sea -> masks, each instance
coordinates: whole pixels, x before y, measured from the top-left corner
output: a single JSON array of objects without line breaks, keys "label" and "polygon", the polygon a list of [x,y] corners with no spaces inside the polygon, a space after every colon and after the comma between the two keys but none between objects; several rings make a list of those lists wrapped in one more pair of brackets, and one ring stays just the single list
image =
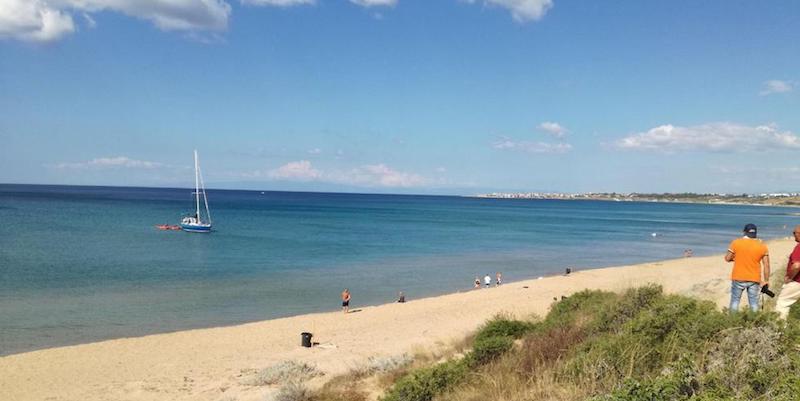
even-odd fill
[{"label": "sea", "polygon": [[221,326],[315,312],[339,310],[341,290],[350,288],[353,308],[392,302],[402,290],[409,300],[472,289],[475,278],[502,272],[506,286],[521,280],[575,271],[682,257],[688,248],[697,256],[723,253],[747,222],[757,224],[761,238],[787,237],[800,218],[797,208],[759,206],[568,200],[491,199],[468,197],[220,190],[207,190],[215,231],[205,234],[157,230],[155,224],[175,224],[195,207],[191,189],[22,185],[0,184],[0,356],[45,348],[197,328]]}]

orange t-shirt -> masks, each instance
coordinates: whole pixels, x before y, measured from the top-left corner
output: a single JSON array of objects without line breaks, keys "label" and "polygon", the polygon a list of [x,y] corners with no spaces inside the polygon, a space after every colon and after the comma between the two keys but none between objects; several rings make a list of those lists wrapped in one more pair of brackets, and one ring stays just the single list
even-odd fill
[{"label": "orange t-shirt", "polygon": [[768,254],[767,246],[758,239],[744,237],[732,241],[728,250],[734,254],[734,263],[731,275],[732,280],[742,281],[761,282],[761,268],[760,263],[762,258]]}]

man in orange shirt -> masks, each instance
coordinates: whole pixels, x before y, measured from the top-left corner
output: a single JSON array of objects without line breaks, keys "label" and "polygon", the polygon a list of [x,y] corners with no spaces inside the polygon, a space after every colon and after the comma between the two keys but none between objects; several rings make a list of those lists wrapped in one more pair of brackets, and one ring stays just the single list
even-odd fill
[{"label": "man in orange shirt", "polygon": [[755,312],[758,310],[758,300],[759,292],[762,286],[768,284],[770,273],[770,264],[767,246],[757,239],[757,227],[753,224],[747,224],[744,228],[744,236],[731,242],[725,257],[725,261],[734,263],[731,275],[732,285],[731,290],[730,313],[738,312],[742,292],[747,291],[748,299],[751,310]]}]

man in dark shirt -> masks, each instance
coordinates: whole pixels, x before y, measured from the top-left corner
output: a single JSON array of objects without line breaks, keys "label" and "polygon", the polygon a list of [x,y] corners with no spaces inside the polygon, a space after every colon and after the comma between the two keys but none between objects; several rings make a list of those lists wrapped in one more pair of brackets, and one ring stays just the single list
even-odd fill
[{"label": "man in dark shirt", "polygon": [[788,315],[790,307],[800,298],[800,269],[800,224],[793,229],[794,240],[798,243],[790,255],[788,261],[784,283],[777,300],[775,310],[779,313],[781,317],[785,319]]}]

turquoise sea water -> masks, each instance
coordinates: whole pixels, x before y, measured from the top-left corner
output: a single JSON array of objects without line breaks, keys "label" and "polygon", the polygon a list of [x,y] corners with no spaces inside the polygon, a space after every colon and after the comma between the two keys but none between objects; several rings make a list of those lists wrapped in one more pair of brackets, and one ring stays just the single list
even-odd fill
[{"label": "turquoise sea water", "polygon": [[565,267],[584,269],[680,257],[690,247],[697,256],[724,252],[729,241],[739,235],[745,223],[757,223],[761,238],[785,237],[800,219],[795,208],[588,201],[478,199],[453,197],[304,193],[208,190],[215,232],[202,234],[155,230],[154,224],[177,223],[183,213],[193,209],[190,190],[176,189],[0,185],[0,355],[56,346],[153,333],[232,324],[319,311],[337,310],[342,288],[351,288],[354,307],[391,302],[400,289],[410,299],[470,289],[475,277],[502,271],[506,282],[562,272]]}]

